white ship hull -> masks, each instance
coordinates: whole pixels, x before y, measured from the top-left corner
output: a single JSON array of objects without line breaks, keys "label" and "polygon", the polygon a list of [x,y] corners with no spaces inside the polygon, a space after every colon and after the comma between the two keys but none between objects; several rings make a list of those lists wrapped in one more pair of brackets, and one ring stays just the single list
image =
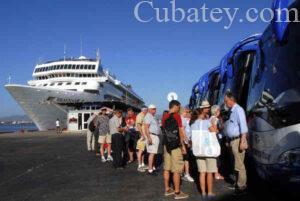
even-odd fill
[{"label": "white ship hull", "polygon": [[33,87],[21,85],[6,85],[5,87],[18,103],[22,108],[25,112],[32,120],[41,131],[55,129],[55,122],[58,117],[62,123],[62,127],[66,127],[67,123],[67,115],[68,111],[75,108],[67,104],[72,104],[90,102],[99,102],[103,101],[103,95],[93,94],[82,92],[71,91],[55,89]]},{"label": "white ship hull", "polygon": [[[131,107],[137,111],[144,105],[143,101],[132,89],[130,85],[126,85],[117,79],[106,70],[102,68],[99,56],[95,59],[88,59],[82,56],[77,59],[72,58],[52,61],[36,65],[33,74],[33,80],[28,81],[28,85],[20,85],[10,84],[5,87],[36,125],[39,130],[44,130],[55,129],[56,125],[55,123],[58,118],[60,120],[62,128],[66,128],[69,122],[67,119],[70,112],[85,110],[91,111],[106,105],[115,109],[124,109]],[[86,114],[83,119],[83,123],[86,123]]]}]

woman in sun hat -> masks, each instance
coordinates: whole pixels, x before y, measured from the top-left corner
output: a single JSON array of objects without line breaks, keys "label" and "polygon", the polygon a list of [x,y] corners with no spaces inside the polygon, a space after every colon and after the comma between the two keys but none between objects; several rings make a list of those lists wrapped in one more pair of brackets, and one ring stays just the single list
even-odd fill
[{"label": "woman in sun hat", "polygon": [[[203,197],[210,197],[214,196],[213,189],[213,173],[217,173],[217,163],[216,158],[202,157],[197,157],[197,162],[198,170],[200,174],[199,176],[201,193]],[[209,119],[210,105],[208,101],[202,101],[202,103],[201,104],[193,114],[190,121],[191,131],[196,131],[200,130],[204,131],[215,132],[217,131],[217,128],[213,125],[212,125],[210,120]],[[206,189],[206,185],[207,187],[207,192]]]}]

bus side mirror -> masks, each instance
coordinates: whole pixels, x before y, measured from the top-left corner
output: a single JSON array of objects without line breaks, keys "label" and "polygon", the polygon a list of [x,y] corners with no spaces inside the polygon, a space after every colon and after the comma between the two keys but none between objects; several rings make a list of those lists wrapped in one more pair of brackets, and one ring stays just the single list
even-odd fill
[{"label": "bus side mirror", "polygon": [[271,105],[274,101],[274,98],[271,93],[270,93],[266,90],[265,89],[262,93],[261,97],[259,101],[259,105],[262,106],[267,106]]},{"label": "bus side mirror", "polygon": [[276,38],[278,42],[282,42],[284,40],[284,36],[286,32],[288,27],[289,13],[288,8],[289,4],[289,0],[273,0],[273,2],[272,9],[274,13],[274,17],[272,21],[272,24]]}]

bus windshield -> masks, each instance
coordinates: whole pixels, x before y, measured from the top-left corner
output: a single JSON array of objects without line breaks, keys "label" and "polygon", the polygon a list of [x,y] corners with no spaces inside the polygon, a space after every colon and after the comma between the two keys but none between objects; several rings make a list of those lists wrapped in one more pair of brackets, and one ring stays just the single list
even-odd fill
[{"label": "bus windshield", "polygon": [[262,97],[263,92],[268,94],[269,102],[271,105],[269,115],[274,114],[272,118],[269,117],[268,120],[271,120],[275,118],[280,117],[283,122],[272,124],[276,127],[280,127],[294,124],[300,122],[299,114],[300,110],[300,50],[299,46],[300,42],[300,23],[290,23],[289,28],[284,41],[280,43],[276,41],[273,31],[272,26],[269,27],[264,34],[259,44],[258,56],[255,60],[251,75],[251,82],[249,88],[250,90],[247,107],[248,112],[255,108]]}]

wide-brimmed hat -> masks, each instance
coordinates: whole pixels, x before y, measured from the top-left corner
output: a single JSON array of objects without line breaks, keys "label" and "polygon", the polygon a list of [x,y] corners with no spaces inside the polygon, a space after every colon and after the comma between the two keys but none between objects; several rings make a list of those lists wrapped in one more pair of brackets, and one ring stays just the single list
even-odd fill
[{"label": "wide-brimmed hat", "polygon": [[200,109],[212,107],[211,106],[209,102],[205,100],[206,101],[202,101],[201,105],[199,107]]}]

